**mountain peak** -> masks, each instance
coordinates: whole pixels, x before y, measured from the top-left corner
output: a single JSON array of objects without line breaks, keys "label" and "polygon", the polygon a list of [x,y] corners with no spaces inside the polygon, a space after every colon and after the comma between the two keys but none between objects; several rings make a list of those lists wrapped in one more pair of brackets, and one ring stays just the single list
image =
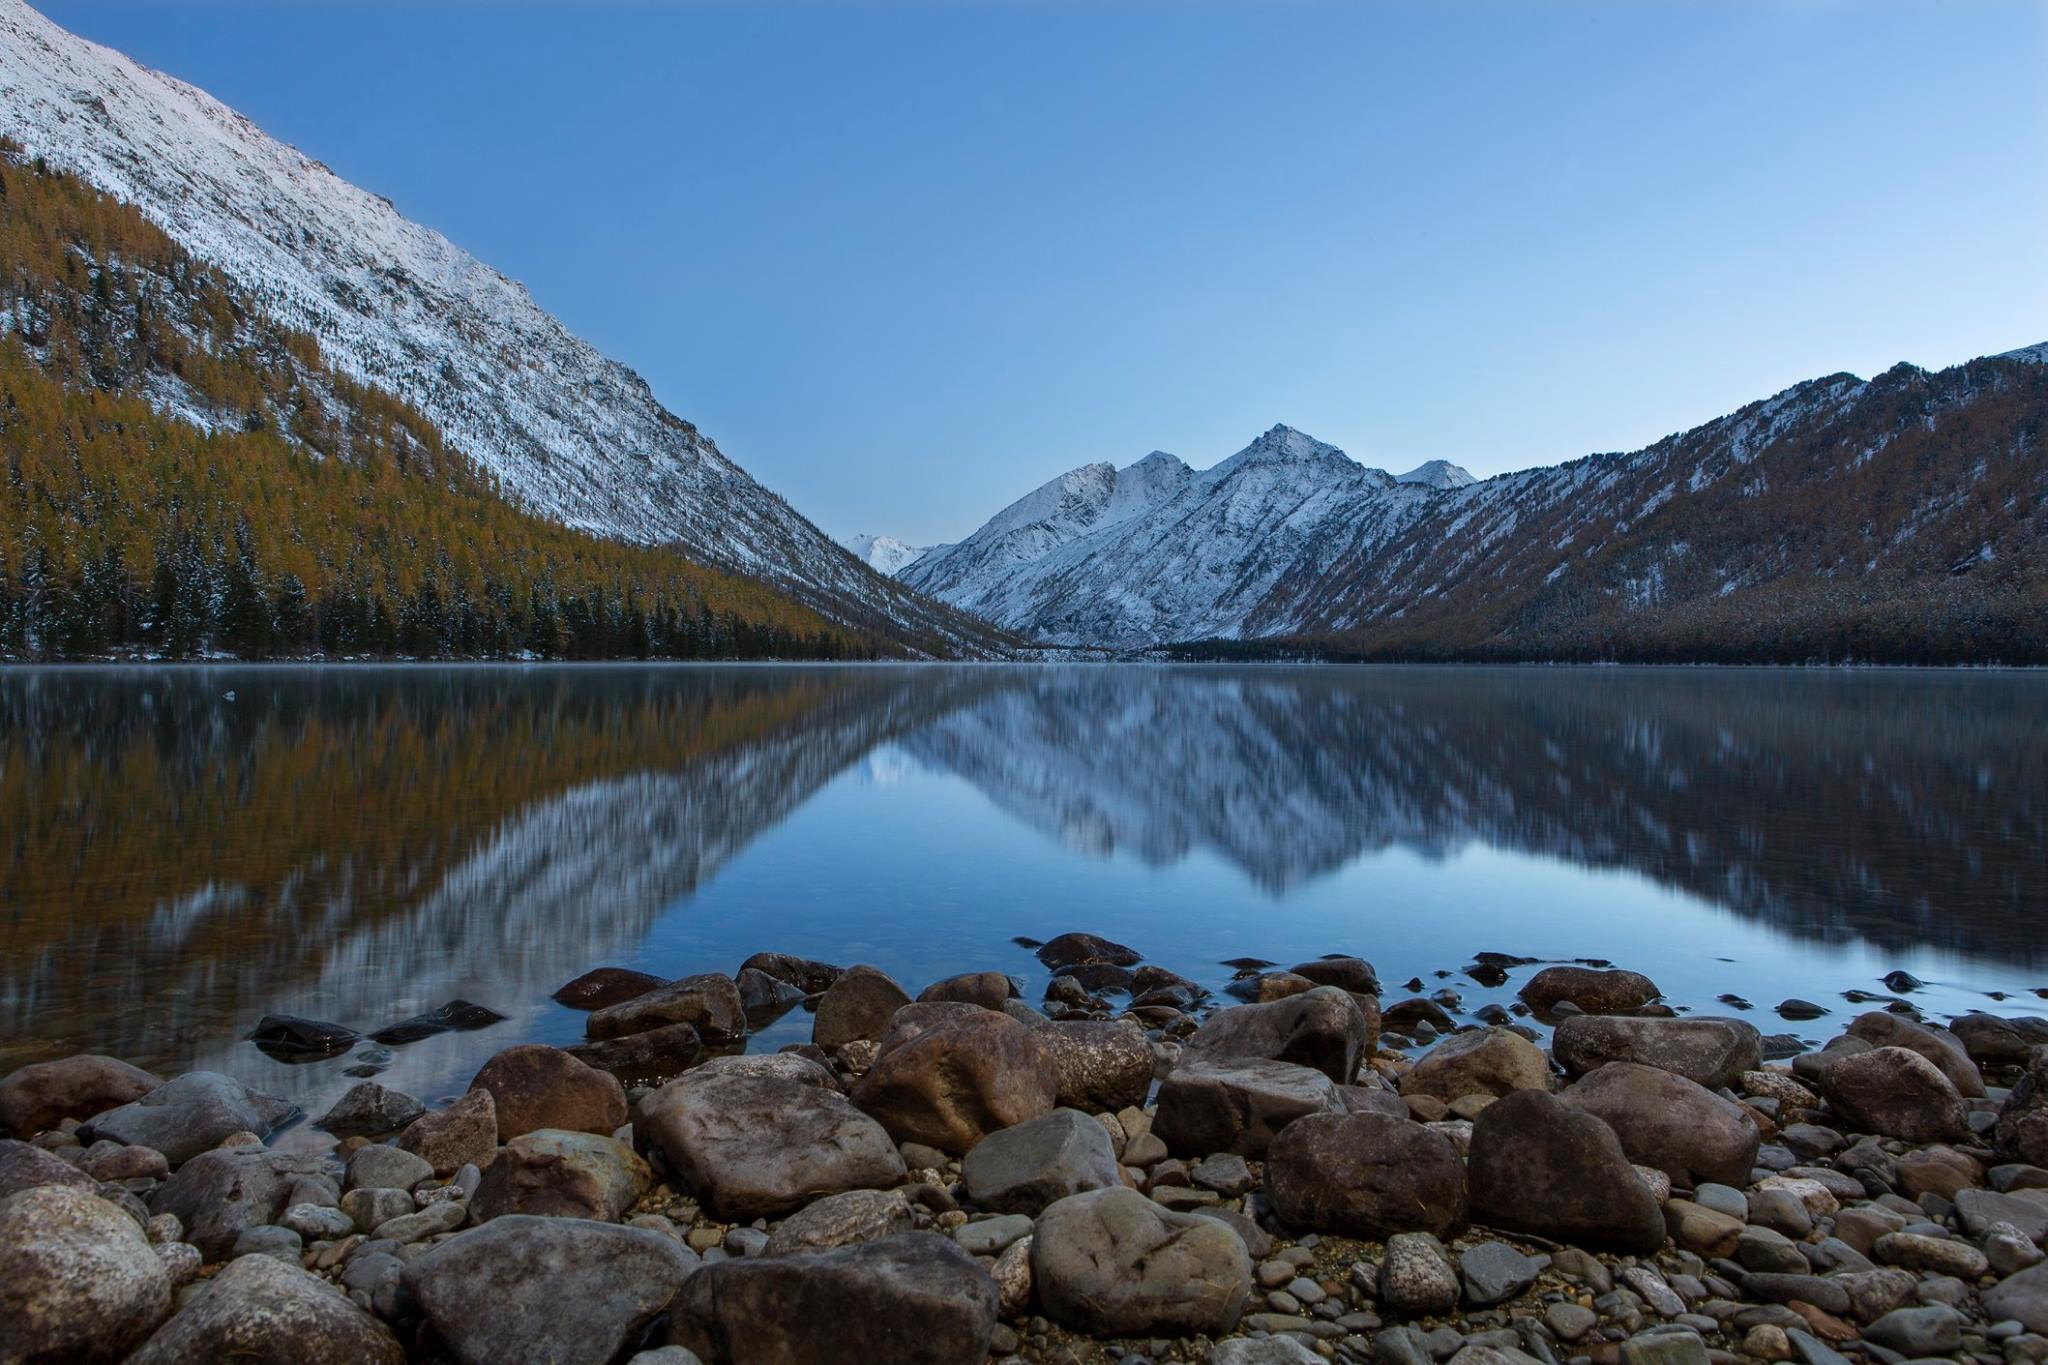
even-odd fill
[{"label": "mountain peak", "polygon": [[1438,459],[1429,461],[1395,477],[1396,483],[1425,485],[1437,489],[1444,490],[1467,486],[1477,482],[1476,478],[1461,466],[1445,460]]},{"label": "mountain peak", "polygon": [[2039,344],[2002,353],[1993,358],[2041,364],[2048,364],[2048,341]]},{"label": "mountain peak", "polygon": [[1276,424],[1245,448],[1216,466],[1214,472],[1227,472],[1247,465],[1289,463],[1335,463],[1354,468],[1357,464],[1343,451],[1284,424]]}]

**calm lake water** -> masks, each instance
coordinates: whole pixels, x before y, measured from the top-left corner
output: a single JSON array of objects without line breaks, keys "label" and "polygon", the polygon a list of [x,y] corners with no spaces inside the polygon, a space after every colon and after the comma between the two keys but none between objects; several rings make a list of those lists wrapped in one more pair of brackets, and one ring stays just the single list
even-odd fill
[{"label": "calm lake water", "polygon": [[[1479,951],[1607,959],[1651,974],[1675,1004],[1725,1013],[1724,991],[1752,1000],[1759,1027],[1821,1039],[1857,1010],[1839,997],[1901,967],[1930,983],[1914,998],[1931,1013],[2043,1011],[2048,978],[2048,675],[1411,667],[559,667],[0,669],[0,1068],[85,1049],[159,1068],[216,1067],[319,1110],[372,1055],[286,1066],[242,1040],[261,1014],[288,1011],[370,1030],[460,997],[503,1012],[505,1023],[390,1049],[384,1081],[430,1098],[461,1088],[486,1055],[519,1040],[574,1040],[583,1017],[549,1002],[553,989],[591,966],[616,963],[670,976],[736,967],[761,948],[882,967],[912,989],[962,969],[1005,968],[1037,999],[1045,974],[1011,936],[1097,930],[1213,987],[1230,979],[1221,959],[1359,953],[1375,962],[1393,1000],[1410,977],[1460,990],[1466,1011],[1513,995],[1455,974]],[[1789,995],[1830,1004],[1831,1019],[1786,1025],[1770,1009]],[[758,1048],[809,1036],[801,1010],[760,1036]]]}]

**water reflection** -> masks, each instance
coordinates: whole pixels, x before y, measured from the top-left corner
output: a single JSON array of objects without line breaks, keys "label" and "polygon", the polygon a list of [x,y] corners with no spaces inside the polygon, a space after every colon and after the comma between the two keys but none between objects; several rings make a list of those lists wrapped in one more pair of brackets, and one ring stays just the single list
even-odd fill
[{"label": "water reflection", "polygon": [[[2044,958],[2038,918],[2048,899],[2048,680],[2028,676],[1505,670],[1074,668],[578,668],[0,670],[0,1065],[85,1048],[153,1064],[253,1067],[243,1036],[259,1014],[288,1010],[368,1030],[464,996],[512,1016],[481,1035],[447,1034],[406,1048],[408,1073],[445,1078],[536,1027],[554,987],[594,963],[627,959],[664,915],[686,913],[698,889],[840,774],[872,754],[961,778],[997,808],[1088,860],[1121,853],[1164,867],[1200,852],[1233,864],[1277,902],[1369,854],[1396,847],[1438,857],[1477,842],[1591,869],[1623,869],[1810,941],[1935,946],[2014,965]],[[995,877],[1000,868],[954,868],[936,836],[928,858],[953,876]],[[863,881],[857,839],[839,873],[849,888]],[[1090,922],[1114,933],[1113,907]]]}]

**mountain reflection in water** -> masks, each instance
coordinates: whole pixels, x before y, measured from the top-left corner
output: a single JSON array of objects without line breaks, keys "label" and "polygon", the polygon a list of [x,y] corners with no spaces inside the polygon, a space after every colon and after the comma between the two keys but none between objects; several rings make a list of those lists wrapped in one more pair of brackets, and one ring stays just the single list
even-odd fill
[{"label": "mountain reflection in water", "polygon": [[[1982,961],[2026,966],[2048,957],[2038,926],[2048,899],[2048,680],[2030,675],[1541,669],[1072,667],[539,667],[0,670],[0,1066],[83,1049],[159,1066],[214,1065],[252,1074],[244,1034],[263,1012],[305,1013],[367,1030],[463,995],[512,1016],[481,1036],[447,1035],[408,1049],[408,1073],[447,1078],[535,1028],[555,987],[591,965],[629,959],[659,920],[690,914],[701,888],[865,757],[906,754],[922,771],[954,777],[1085,864],[1124,854],[1165,869],[1200,854],[1238,868],[1283,915],[1296,892],[1386,849],[1439,858],[1479,845],[1589,869],[1626,871],[1806,942],[1943,948]],[[948,868],[949,848],[934,834],[927,857],[955,876],[998,878],[1006,868]],[[1115,906],[1081,904],[1074,918],[1114,936]],[[758,947],[778,947],[773,920],[744,926]],[[862,885],[857,838],[836,880]],[[931,961],[932,975],[1001,963]],[[733,969],[738,960],[676,963],[673,970]]]}]

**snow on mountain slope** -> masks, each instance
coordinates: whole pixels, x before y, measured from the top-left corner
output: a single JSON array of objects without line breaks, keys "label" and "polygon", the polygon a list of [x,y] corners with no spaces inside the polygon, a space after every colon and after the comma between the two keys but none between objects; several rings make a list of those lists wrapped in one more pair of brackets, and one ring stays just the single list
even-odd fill
[{"label": "snow on mountain slope", "polygon": [[1433,460],[1394,477],[1397,483],[1418,484],[1440,489],[1448,489],[1462,487],[1478,481],[1461,466],[1442,460]]},{"label": "snow on mountain slope", "polygon": [[576,527],[631,541],[678,544],[704,560],[769,580],[840,620],[960,645],[977,629],[868,569],[732,462],[690,424],[663,408],[642,378],[570,333],[519,286],[432,230],[403,218],[388,200],[340,180],[322,164],[271,137],[204,92],[70,34],[17,0],[0,0],[0,129],[34,154],[140,209],[195,255],[220,268],[280,321],[314,334],[338,369],[408,400],[527,507]]},{"label": "snow on mountain slope", "polygon": [[920,547],[912,546],[894,537],[883,535],[856,534],[842,539],[841,543],[860,560],[878,573],[894,576],[902,569],[937,547]]}]

